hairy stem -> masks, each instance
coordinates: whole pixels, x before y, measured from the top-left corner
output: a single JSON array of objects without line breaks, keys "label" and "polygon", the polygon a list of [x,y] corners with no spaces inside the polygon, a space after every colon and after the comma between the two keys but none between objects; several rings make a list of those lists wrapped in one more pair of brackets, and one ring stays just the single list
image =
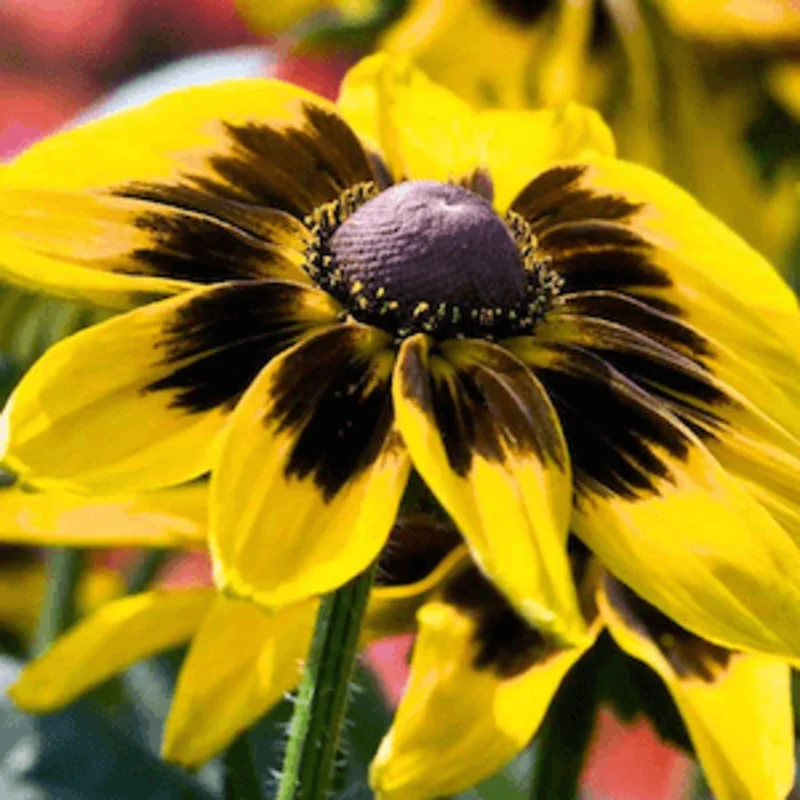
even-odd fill
[{"label": "hairy stem", "polygon": [[360,628],[375,570],[373,566],[344,586],[324,598],[321,602],[304,676],[296,698],[278,794],[275,800],[322,800],[327,796],[348,699],[348,692],[356,656]]}]

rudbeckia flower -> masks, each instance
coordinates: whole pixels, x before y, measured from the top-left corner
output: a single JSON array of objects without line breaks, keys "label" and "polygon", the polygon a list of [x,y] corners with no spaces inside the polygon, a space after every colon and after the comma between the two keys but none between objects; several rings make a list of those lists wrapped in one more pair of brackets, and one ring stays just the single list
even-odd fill
[{"label": "rudbeckia flower", "polygon": [[[756,60],[695,47],[686,37],[704,34],[715,43],[748,40],[790,43],[800,23],[800,13],[789,0],[696,3],[691,0],[663,0],[657,3],[610,0],[539,0],[527,3],[516,0],[411,0],[401,12],[386,14],[376,26],[383,29],[376,43],[383,50],[410,58],[431,77],[479,107],[516,108],[554,106],[576,101],[598,108],[611,124],[622,156],[645,164],[682,185],[781,269],[787,270],[799,224],[793,189],[797,176],[784,164],[773,181],[765,183],[746,141],[749,129],[763,111],[763,86],[753,78],[764,70]],[[240,9],[256,31],[271,34],[296,23],[299,36],[313,37],[314,19],[306,2],[264,3],[259,0],[239,0]],[[272,9],[277,7],[292,12],[282,20]],[[323,3],[311,2],[316,11]]]},{"label": "rudbeckia flower", "polygon": [[417,615],[418,632],[410,667],[410,678],[392,725],[371,766],[371,784],[382,800],[415,800],[456,794],[492,774],[525,747],[538,728],[562,680],[605,628],[622,651],[648,665],[663,681],[678,707],[715,798],[722,800],[750,797],[780,800],[788,795],[794,780],[794,736],[789,665],[773,656],[735,652],[707,641],[678,626],[605,571],[582,547],[574,548],[572,564],[591,638],[580,648],[560,649],[527,625],[468,561],[461,564],[423,604]]},{"label": "rudbeckia flower", "polygon": [[338,108],[295,87],[273,81],[241,81],[193,89],[53,137],[31,149],[0,172],[0,261],[8,278],[122,306],[152,301],[58,343],[28,372],[3,411],[3,458],[26,482],[98,492],[130,492],[173,485],[211,471],[211,548],[219,587],[275,611],[336,589],[371,564],[385,547],[412,468],[457,525],[480,569],[528,623],[560,642],[580,644],[587,636],[569,568],[565,544],[572,529],[616,577],[681,626],[720,645],[796,658],[800,653],[798,461],[798,392],[794,360],[778,330],[797,323],[796,299],[771,266],[681,190],[645,168],[615,158],[610,134],[596,115],[573,106],[560,111],[479,113],[402,62],[376,55],[350,72]]},{"label": "rudbeckia flower", "polygon": [[[59,638],[44,655],[27,665],[9,694],[26,712],[52,713],[135,662],[180,645],[188,645],[165,726],[162,749],[165,759],[195,768],[219,753],[240,733],[254,723],[298,683],[312,634],[318,601],[312,599],[271,614],[251,602],[222,595],[212,586],[159,587],[109,602]],[[0,490],[0,541],[33,545],[81,546],[89,548],[131,546],[205,550],[207,533],[208,485],[194,484],[133,496],[87,498],[64,492],[31,493],[17,488]],[[362,633],[362,644],[414,629],[414,614],[428,595],[467,558],[456,534],[420,515],[395,524],[372,594]]]},{"label": "rudbeckia flower", "polygon": [[[457,793],[487,778],[529,744],[565,676],[606,629],[623,650],[653,668],[673,695],[716,797],[722,799],[754,796],[784,798],[793,778],[793,738],[789,665],[775,657],[738,652],[710,643],[681,628],[604,571],[578,540],[570,539],[570,565],[589,635],[580,647],[565,648],[529,626],[479,572],[450,527],[418,513],[397,522],[383,554],[362,633],[362,645],[396,633],[416,633],[409,681],[392,725],[373,762],[370,780],[378,798],[418,800]],[[33,713],[53,712],[136,661],[179,645],[188,645],[164,731],[163,757],[193,769],[217,754],[296,685],[312,633],[316,601],[306,601],[272,615],[250,602],[220,595],[213,587],[155,589],[114,601],[87,617],[26,668],[10,692],[17,705]],[[125,546],[203,548],[208,487],[199,484],[128,497],[86,499],[62,492],[35,494],[14,489],[0,490],[0,510],[5,521],[1,541],[100,547]]]}]

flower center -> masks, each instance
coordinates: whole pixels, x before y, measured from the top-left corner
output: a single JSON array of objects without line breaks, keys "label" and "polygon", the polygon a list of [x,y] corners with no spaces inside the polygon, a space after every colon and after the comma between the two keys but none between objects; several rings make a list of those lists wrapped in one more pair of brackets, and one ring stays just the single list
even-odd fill
[{"label": "flower center", "polygon": [[345,305],[354,318],[388,330],[400,339],[418,331],[441,337],[475,336],[489,339],[528,332],[550,304],[560,285],[551,271],[535,260],[535,238],[525,222],[514,214],[504,222],[483,198],[459,186],[429,181],[412,181],[393,186],[378,195],[372,184],[361,185],[345,192],[338,200],[318,210],[310,220],[312,238],[306,266],[313,279]]}]

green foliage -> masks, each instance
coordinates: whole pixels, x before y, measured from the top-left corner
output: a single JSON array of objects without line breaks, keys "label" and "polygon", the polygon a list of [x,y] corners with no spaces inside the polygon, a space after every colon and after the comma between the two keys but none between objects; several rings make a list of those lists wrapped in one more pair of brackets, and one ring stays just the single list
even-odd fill
[{"label": "green foliage", "polygon": [[[160,760],[158,750],[164,715],[168,706],[179,656],[175,655],[138,664],[119,681],[111,682],[62,712],[42,717],[27,715],[15,708],[4,692],[15,679],[23,664],[9,657],[0,655],[0,794],[3,800],[127,800],[132,797],[153,800],[222,800],[225,796],[222,766],[215,761],[195,776]],[[339,800],[367,800],[372,797],[367,785],[367,767],[391,718],[369,673],[359,668],[347,729],[346,765],[340,778],[341,790],[336,796]],[[275,778],[281,764],[285,742],[285,731],[293,705],[287,699],[256,725],[248,735],[265,798],[274,796]]]},{"label": "green foliage", "polygon": [[[148,750],[128,727],[112,721],[89,700],[82,701],[57,714],[40,717],[28,716],[17,710],[4,695],[0,701],[0,796],[7,800],[120,800],[137,796],[151,800],[211,800],[215,796],[195,778],[160,761],[155,752]],[[4,656],[0,661],[0,683],[4,689],[13,681],[22,665]]]},{"label": "green foliage", "polygon": [[5,401],[16,383],[27,368],[55,342],[85,327],[108,317],[110,312],[77,302],[53,298],[27,291],[14,286],[0,284],[0,400]]}]

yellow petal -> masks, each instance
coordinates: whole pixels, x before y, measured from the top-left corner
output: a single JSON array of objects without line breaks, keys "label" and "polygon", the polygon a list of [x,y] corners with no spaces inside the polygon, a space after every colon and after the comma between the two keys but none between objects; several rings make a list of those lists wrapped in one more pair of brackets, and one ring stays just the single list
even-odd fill
[{"label": "yellow petal", "polygon": [[144,292],[172,292],[191,282],[223,281],[253,273],[266,277],[286,277],[287,271],[296,274],[303,247],[302,219],[318,205],[334,199],[349,185],[374,178],[355,135],[326,101],[299,88],[276,81],[252,79],[196,87],[166,95],[146,104],[57,134],[37,144],[0,170],[0,276],[13,282],[115,306],[127,306]]},{"label": "yellow petal", "polygon": [[715,797],[721,800],[743,800],[754,797],[781,800],[787,796],[794,782],[794,737],[789,664],[769,655],[736,653],[711,644],[681,628],[639,598],[619,582],[607,577],[598,599],[601,613],[613,637],[627,653],[649,665],[662,678],[677,704]]},{"label": "yellow petal", "polygon": [[342,85],[338,106],[343,116],[384,158],[395,179],[425,179],[468,183],[483,165],[483,155],[475,113],[466,103],[448,90],[432,82],[405,58],[378,54],[363,60],[347,74]]},{"label": "yellow petal", "polygon": [[528,628],[474,571],[466,571],[440,597],[425,604],[418,613],[419,630],[412,656],[409,682],[396,713],[393,725],[381,744],[370,771],[370,784],[380,800],[419,800],[456,794],[469,788],[495,773],[528,744],[542,721],[551,700],[566,673],[594,641],[600,629],[595,623],[581,647],[560,649]]},{"label": "yellow petal", "polygon": [[[416,613],[422,605],[451,575],[465,564],[469,558],[467,547],[458,546],[448,554],[424,577],[411,583],[383,585],[379,582],[372,588],[361,632],[361,642],[367,643],[391,636],[415,631]],[[386,550],[390,552],[394,545],[391,538]]]},{"label": "yellow petal", "polygon": [[478,122],[485,141],[487,165],[495,188],[495,206],[504,212],[516,196],[531,179],[557,162],[569,160],[589,161],[597,155],[614,157],[615,147],[613,135],[597,111],[571,103],[560,108],[532,111],[494,110],[478,114]]},{"label": "yellow petal", "polygon": [[125,497],[93,498],[61,492],[33,493],[14,486],[0,490],[0,541],[41,546],[92,547],[197,547],[205,545],[208,529],[208,488],[206,484],[194,484]]},{"label": "yellow petal", "polygon": [[[590,292],[562,296],[558,307],[536,331],[535,346],[576,347],[594,353],[646,390],[684,422],[690,424],[723,467],[756,491],[759,500],[773,494],[776,505],[800,511],[797,499],[800,471],[800,407],[792,403],[759,371],[734,362],[724,348],[681,321],[613,292]],[[797,539],[799,532],[795,521],[789,532]],[[784,358],[784,368],[791,369],[790,359]],[[800,376],[800,367],[793,374]]]},{"label": "yellow petal", "polygon": [[585,88],[588,65],[588,52],[596,0],[563,0],[556,4],[556,15],[552,30],[541,48],[535,66],[530,70],[533,74],[531,82],[536,84],[535,99],[537,105],[554,106],[578,99]]},{"label": "yellow petal", "polygon": [[572,488],[569,458],[557,417],[541,385],[523,364],[497,346],[475,340],[447,342],[431,354],[425,336],[418,335],[403,342],[394,379],[394,400],[399,427],[418,472],[464,535],[478,565],[531,623],[566,641],[579,641],[584,633],[566,554]]},{"label": "yellow petal", "polygon": [[[547,31],[534,26],[519,25],[490,4],[468,0],[449,0],[433,3],[428,0],[411,0],[403,16],[385,32],[380,42],[381,49],[399,55],[409,57],[435,81],[442,84],[477,106],[524,107],[531,102],[529,75],[532,58],[543,43]],[[468,41],[480,46],[465,47]]]},{"label": "yellow petal", "polygon": [[323,330],[274,360],[257,378],[237,407],[222,443],[220,460],[213,473],[211,495],[211,542],[218,581],[235,594],[251,598],[268,607],[280,607],[332,590],[362,571],[375,559],[388,537],[408,477],[408,458],[393,427],[389,387],[393,355],[386,349],[390,337],[375,329],[357,325],[342,325]]},{"label": "yellow petal", "polygon": [[690,284],[695,273],[734,298],[742,298],[765,309],[788,312],[797,309],[797,301],[791,289],[767,261],[685,192],[666,179],[639,165],[598,155],[588,163],[565,162],[542,173],[528,184],[512,203],[512,209],[526,218],[543,240],[542,248],[556,256],[566,245],[565,237],[577,246],[579,237],[587,237],[586,224],[592,223],[594,240],[605,230],[604,241],[612,240],[616,250],[641,246],[642,240],[657,251],[656,256],[648,255],[648,263],[667,254],[668,264],[662,266],[672,284],[687,280]]},{"label": "yellow petal", "polygon": [[317,605],[313,600],[270,614],[251,602],[217,595],[196,634],[181,669],[165,729],[162,750],[163,757],[187,767],[197,767],[214,756],[263,715],[299,682],[304,660],[311,642]]},{"label": "yellow petal", "polygon": [[190,479],[210,469],[214,442],[233,405],[267,361],[315,325],[335,318],[337,308],[326,294],[297,284],[264,281],[230,283],[191,292],[119,316],[79,333],[57,344],[31,369],[10,398],[2,419],[4,462],[25,479],[40,485],[109,493],[158,488]]},{"label": "yellow petal", "polygon": [[606,363],[586,352],[566,346],[553,351],[532,347],[521,356],[536,367],[538,376],[553,398],[570,449],[575,477],[575,505],[572,528],[612,572],[648,601],[684,627],[709,640],[734,649],[762,651],[795,659],[800,653],[800,592],[793,577],[800,568],[800,552],[790,536],[715,460],[697,437],[661,404]]},{"label": "yellow petal", "polygon": [[154,591],[121,599],[106,606],[81,622],[58,640],[44,655],[27,665],[9,692],[13,700],[26,711],[41,713],[55,710],[69,703],[88,690],[139,660],[188,641],[201,623],[215,595],[214,589],[199,588],[173,591]]},{"label": "yellow petal", "polygon": [[722,44],[736,42],[795,42],[800,35],[800,10],[794,0],[705,0],[701,3],[695,3],[690,0],[662,0],[661,4],[670,24],[685,35]]},{"label": "yellow petal", "polygon": [[[800,320],[796,306],[783,311],[758,305],[759,296],[771,303],[769,291],[760,291],[761,282],[754,280],[755,291],[746,295],[735,294],[726,284],[723,275],[702,270],[630,224],[637,208],[620,195],[594,195],[574,183],[585,168],[575,166],[545,173],[528,187],[539,187],[540,203],[529,193],[528,213],[537,232],[541,258],[563,281],[558,307],[582,316],[596,317],[643,332],[694,360],[701,367],[748,398],[794,436],[800,439],[800,392],[795,376],[800,373],[800,363],[793,346]],[[539,327],[538,337],[546,336],[548,327]]]},{"label": "yellow petal", "polygon": [[196,285],[241,279],[272,278],[307,281],[300,266],[308,235],[301,222],[285,212],[267,209],[242,210],[242,206],[223,200],[216,201],[211,212],[179,207],[183,199],[164,200],[141,189],[141,196],[132,196],[69,191],[18,189],[0,184],[0,194],[5,205],[0,213],[0,259],[9,264],[3,277],[26,287],[122,308],[159,295],[169,295]]},{"label": "yellow petal", "polygon": [[775,96],[796,120],[800,120],[800,64],[791,61],[787,61],[776,66],[768,74],[769,86]]}]

